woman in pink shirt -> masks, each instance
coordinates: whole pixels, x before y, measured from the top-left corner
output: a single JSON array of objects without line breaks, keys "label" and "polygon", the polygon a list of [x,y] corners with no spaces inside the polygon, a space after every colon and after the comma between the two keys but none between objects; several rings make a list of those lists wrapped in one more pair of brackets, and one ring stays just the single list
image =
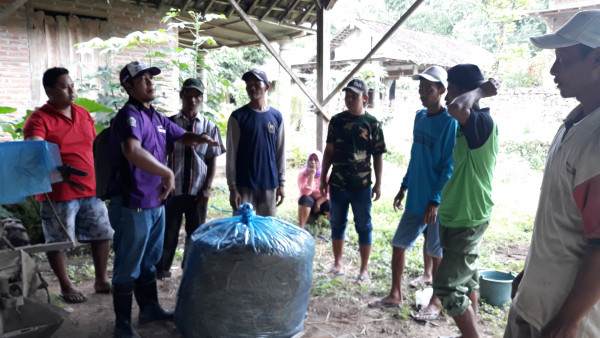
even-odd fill
[{"label": "woman in pink shirt", "polygon": [[326,214],[329,220],[330,214],[330,208],[328,198],[328,196],[322,196],[319,190],[319,180],[321,173],[321,163],[322,153],[319,151],[314,151],[308,156],[307,164],[303,167],[301,169],[298,176],[298,185],[301,195],[298,201],[298,212],[299,226],[303,229],[312,209],[315,214]]}]

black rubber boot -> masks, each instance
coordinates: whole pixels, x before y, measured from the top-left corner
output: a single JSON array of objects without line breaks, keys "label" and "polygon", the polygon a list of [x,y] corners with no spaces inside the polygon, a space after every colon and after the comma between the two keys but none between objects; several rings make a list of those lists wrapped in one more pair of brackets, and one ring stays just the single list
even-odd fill
[{"label": "black rubber boot", "polygon": [[140,338],[140,336],[131,326],[132,295],[132,292],[134,287],[133,283],[116,284],[114,282],[112,288],[114,310],[116,319],[115,320],[114,338]]},{"label": "black rubber boot", "polygon": [[135,282],[134,294],[140,309],[139,312],[139,324],[145,324],[153,321],[162,320],[173,320],[173,311],[164,310],[158,303],[158,295],[156,278],[153,274],[151,277],[140,277]]}]

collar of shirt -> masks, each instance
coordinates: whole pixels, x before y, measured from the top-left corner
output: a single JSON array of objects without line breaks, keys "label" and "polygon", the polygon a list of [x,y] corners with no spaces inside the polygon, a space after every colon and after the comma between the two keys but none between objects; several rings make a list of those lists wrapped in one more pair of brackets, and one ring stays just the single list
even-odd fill
[{"label": "collar of shirt", "polygon": [[152,105],[148,108],[142,103],[136,99],[130,96],[126,104],[130,104],[134,106],[137,110],[145,113],[149,116],[152,117],[153,115],[156,111]]}]

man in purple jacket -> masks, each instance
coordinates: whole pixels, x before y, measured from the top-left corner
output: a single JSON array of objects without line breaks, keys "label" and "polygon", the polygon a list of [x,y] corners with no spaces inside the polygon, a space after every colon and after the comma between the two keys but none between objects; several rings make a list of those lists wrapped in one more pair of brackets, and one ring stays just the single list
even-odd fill
[{"label": "man in purple jacket", "polygon": [[111,124],[110,146],[111,154],[112,176],[108,191],[110,196],[109,215],[111,224],[115,231],[114,240],[113,299],[116,318],[114,336],[119,337],[140,337],[131,326],[132,292],[139,306],[139,323],[142,324],[157,320],[173,319],[173,312],[162,309],[158,303],[155,266],[162,255],[165,219],[163,202],[174,189],[174,174],[166,165],[166,147],[178,141],[191,147],[205,142],[210,145],[219,145],[207,134],[198,134],[187,132],[164,116],[158,113],[151,104],[155,97],[155,85],[153,77],[161,72],[157,67],[148,67],[137,60],[125,66],[120,73],[120,82],[129,95],[129,100],[117,114]]}]

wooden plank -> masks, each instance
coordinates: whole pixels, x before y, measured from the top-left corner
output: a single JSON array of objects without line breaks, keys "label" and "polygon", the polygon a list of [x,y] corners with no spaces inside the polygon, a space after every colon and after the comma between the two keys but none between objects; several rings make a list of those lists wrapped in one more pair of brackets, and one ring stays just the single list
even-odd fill
[{"label": "wooden plank", "polygon": [[[329,21],[327,17],[327,12],[322,8],[317,11],[317,27],[318,25],[317,39],[317,98],[322,105],[326,107],[323,100],[328,89],[330,68],[330,28]],[[325,141],[324,143],[324,127],[323,118],[320,114],[316,114],[316,148],[322,152]],[[328,115],[328,111],[323,111],[324,115]]]},{"label": "wooden plank", "polygon": [[306,19],[309,15],[314,14],[310,12],[314,9],[315,5],[313,5],[315,4],[311,5],[304,15],[301,17],[299,21],[295,21],[295,22],[297,25],[301,25]]},{"label": "wooden plank", "polygon": [[72,46],[69,42],[69,37],[67,19],[65,16],[60,15],[56,17],[57,41],[57,45],[55,46],[57,57],[60,63],[60,66],[67,68],[71,71],[76,69],[72,66],[70,66],[71,62],[70,55],[71,46]]},{"label": "wooden plank", "polygon": [[400,18],[388,31],[380,40],[371,50],[357,65],[337,86],[329,95],[324,101],[323,104],[326,105],[345,85],[371,57],[395,32],[414,11],[421,5],[424,0],[416,0],[413,4]]},{"label": "wooden plank", "polygon": [[279,21],[280,23],[287,18],[287,17],[298,3],[300,1],[298,0],[294,0],[290,6],[289,6],[287,10],[284,14]]},{"label": "wooden plank", "polygon": [[77,38],[77,32],[80,24],[79,18],[75,15],[71,15],[68,19],[68,42],[70,47],[69,50],[69,58],[71,63],[75,66],[71,72],[71,76],[73,80],[80,79],[82,74],[81,67],[82,66],[80,54],[77,53],[77,48],[73,46],[80,41]]},{"label": "wooden plank", "polygon": [[211,0],[205,7],[202,11],[201,13],[203,17],[204,16],[205,16],[207,12],[208,12],[215,1],[213,0]]},{"label": "wooden plank", "polygon": [[306,87],[302,82],[285,62],[279,55],[279,53],[275,50],[267,39],[254,24],[251,19],[234,0],[229,0],[232,6],[237,12],[243,20],[247,23],[250,28],[257,36],[261,41],[267,49],[292,78],[304,93],[313,103],[319,110],[321,115],[322,113],[325,120],[329,122],[329,118],[323,114],[323,108],[316,98],[311,95]]},{"label": "wooden plank", "polygon": [[46,47],[48,58],[48,68],[56,67],[60,66],[60,62],[59,57],[57,52],[58,40],[58,31],[56,21],[54,17],[50,16],[45,16],[45,21],[46,43]]},{"label": "wooden plank", "polygon": [[314,3],[318,11],[319,10],[323,8],[323,6],[320,0],[313,0]]},{"label": "wooden plank", "polygon": [[[187,0],[181,10],[181,12],[186,12],[190,6],[193,1],[194,0]],[[203,16],[205,15],[203,14],[202,14]]]},{"label": "wooden plank", "polygon": [[29,254],[40,252],[56,251],[73,248],[75,247],[74,243],[70,242],[62,242],[58,243],[39,244],[19,247],[15,248],[24,251]]},{"label": "wooden plank", "polygon": [[260,21],[264,20],[265,17],[278,5],[281,0],[275,0],[277,1],[273,1],[271,5],[269,6],[265,12],[259,19]]},{"label": "wooden plank", "polygon": [[47,68],[46,46],[45,29],[45,22],[44,24],[45,15],[43,11],[32,12],[31,26],[28,28],[29,46],[30,50],[29,53],[31,77],[31,95],[32,105],[36,107],[39,106],[42,101],[42,96],[45,96],[42,81],[42,74]]},{"label": "wooden plank", "polygon": [[11,3],[5,7],[5,8],[0,14],[0,22],[3,22],[8,18],[19,8],[27,2],[27,0],[16,0]]},{"label": "wooden plank", "polygon": [[[238,28],[233,27],[229,27],[232,25],[222,25],[222,26],[208,22],[206,22],[202,24],[205,25],[211,26],[211,28],[208,28],[203,30],[204,32],[218,28],[225,30],[231,31],[242,34],[247,35],[253,36],[255,35],[251,32],[246,31]],[[238,23],[242,21],[243,20],[239,20],[235,22]]]},{"label": "wooden plank", "polygon": [[[237,48],[241,47],[258,45],[262,44],[262,40],[258,39],[260,40],[255,40],[246,42],[242,42],[237,44],[231,44],[233,45],[228,44],[227,47],[232,48]],[[266,39],[270,42],[275,42],[283,38],[288,37],[293,39],[299,36],[303,36],[304,35],[300,32],[292,34],[283,36],[279,36]],[[217,49],[222,47],[222,45],[212,46],[204,46],[202,47],[208,50],[213,49]]]},{"label": "wooden plank", "polygon": [[249,15],[253,15],[251,13],[256,7],[259,1],[260,0],[254,0],[251,4],[246,10],[245,12]]}]

